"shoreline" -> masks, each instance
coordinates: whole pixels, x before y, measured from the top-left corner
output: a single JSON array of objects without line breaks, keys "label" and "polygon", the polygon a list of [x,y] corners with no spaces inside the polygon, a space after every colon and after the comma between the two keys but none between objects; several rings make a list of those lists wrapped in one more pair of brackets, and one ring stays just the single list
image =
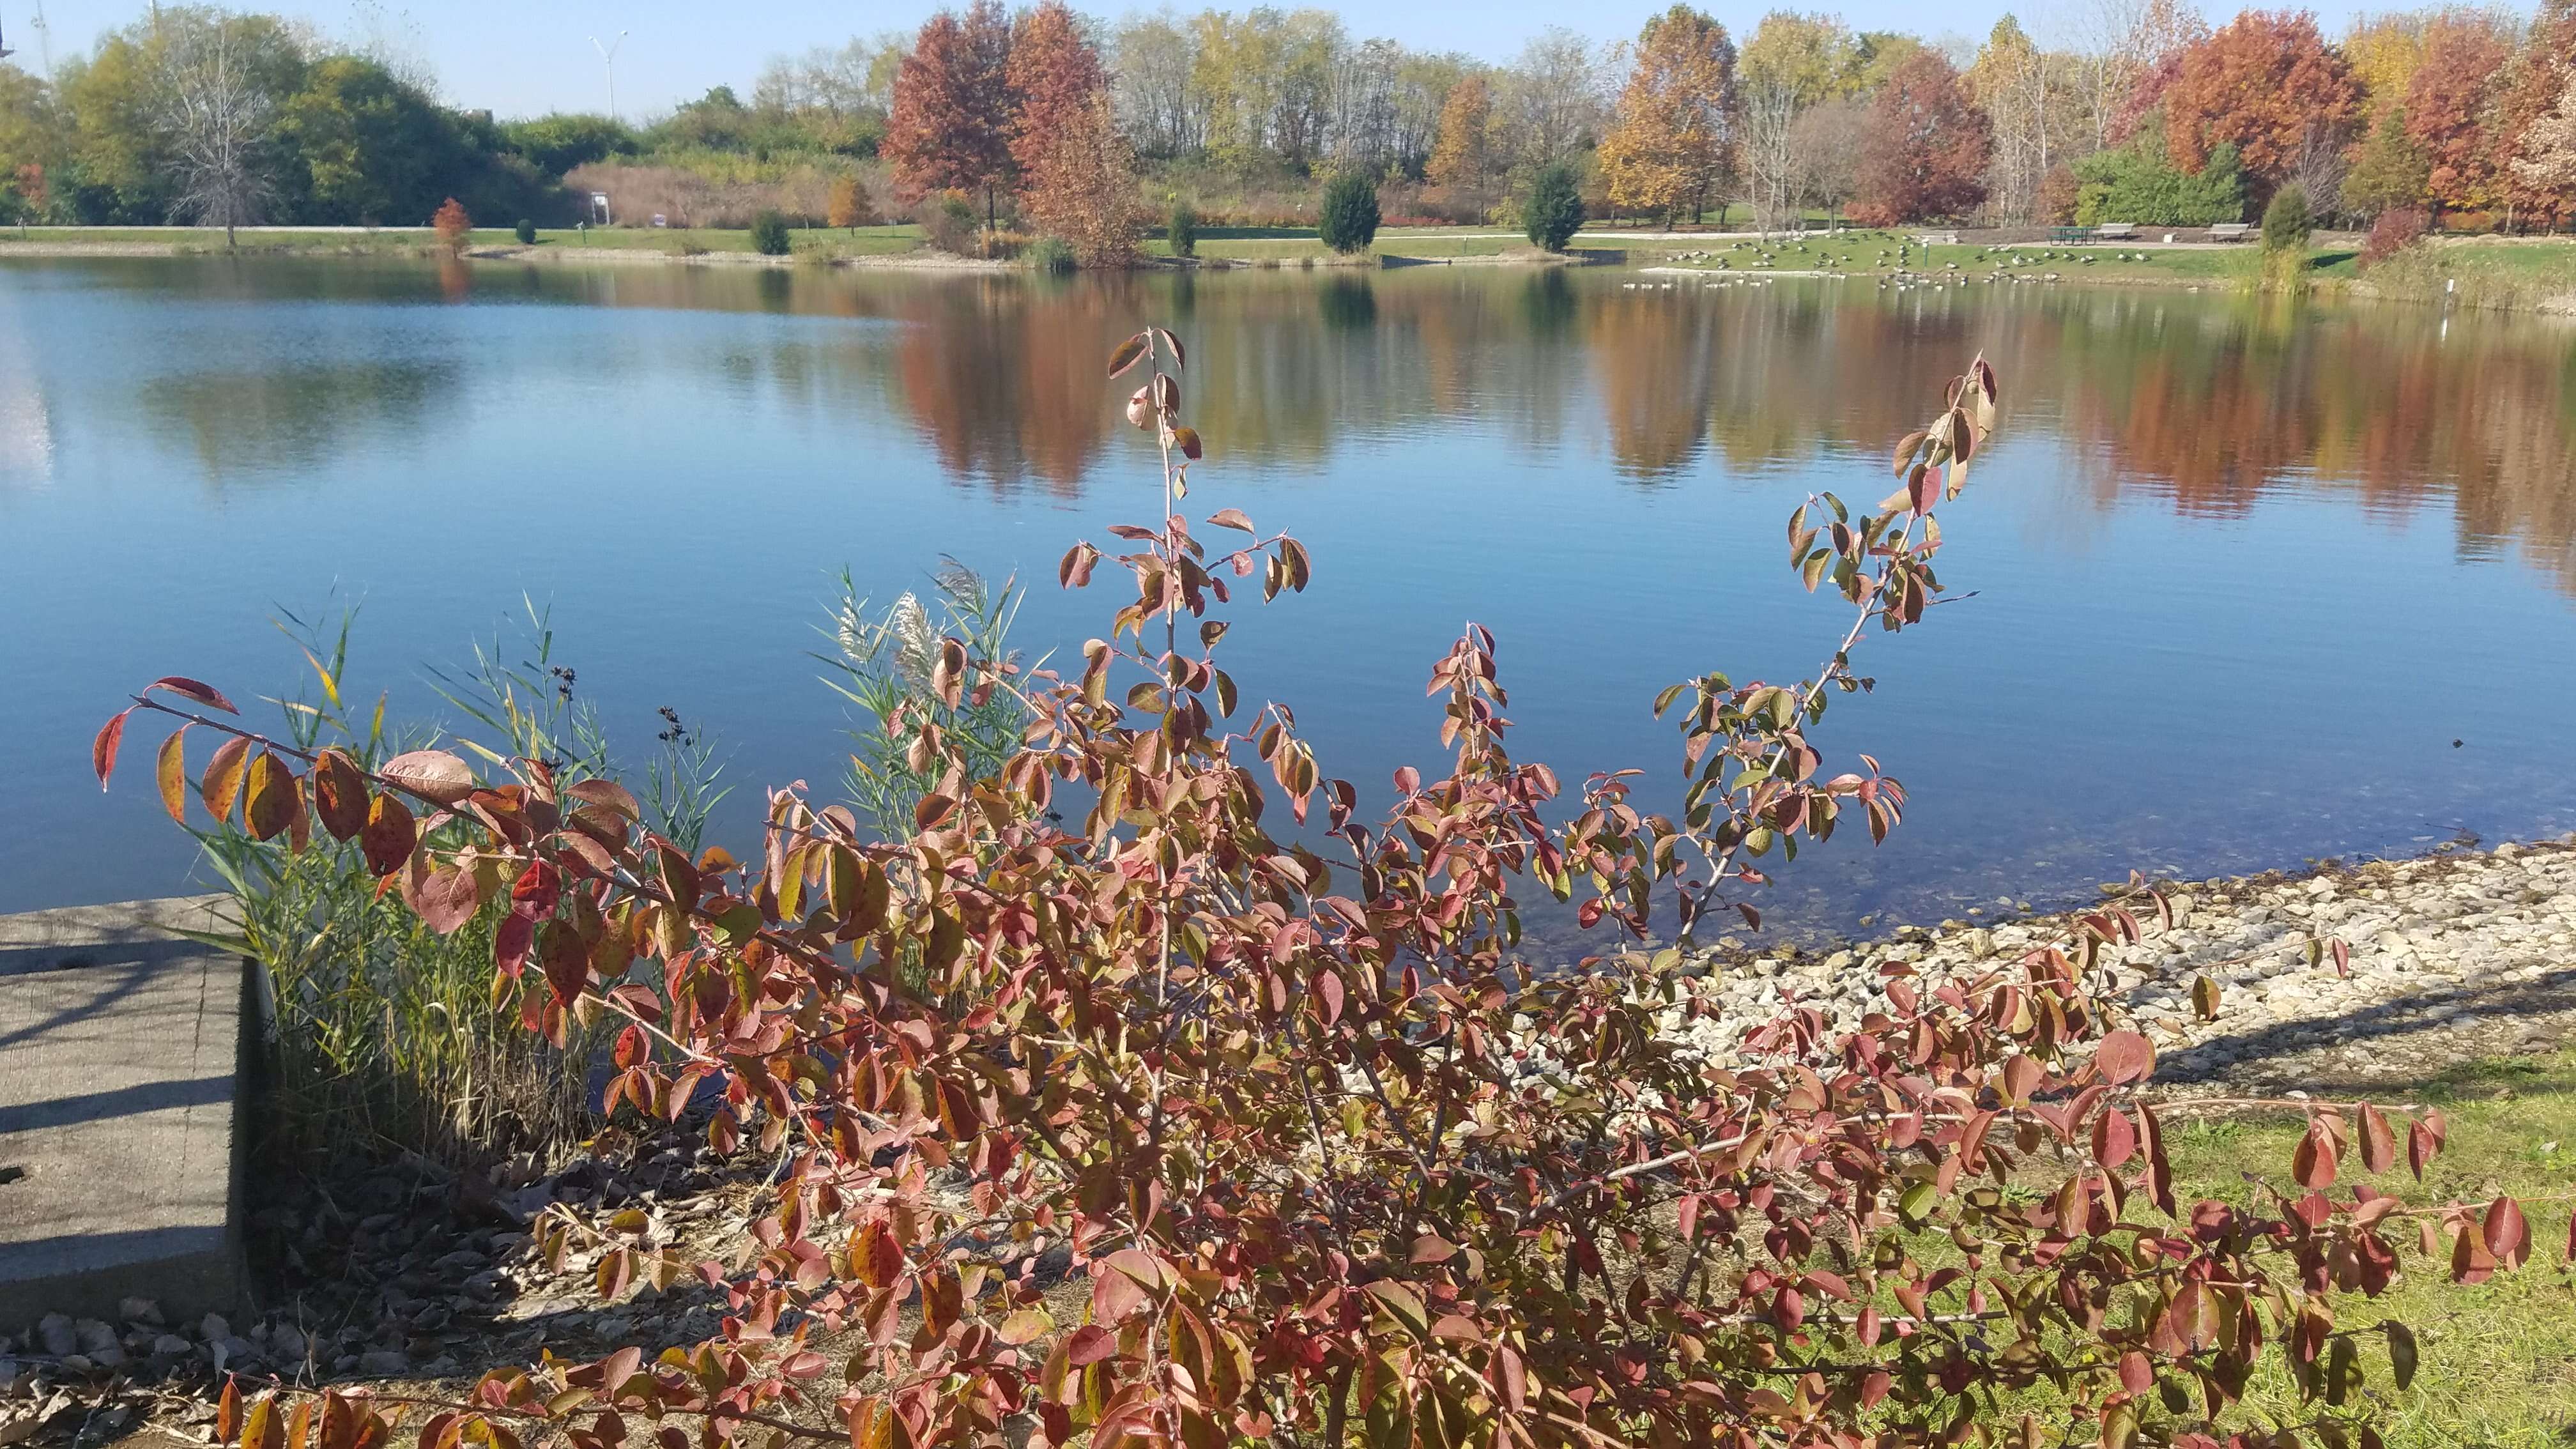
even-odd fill
[{"label": "shoreline", "polygon": [[[1834,1030],[1856,1029],[1863,1014],[1885,1006],[1877,966],[1901,961],[1930,976],[1971,974],[2010,964],[2019,953],[2069,938],[2086,916],[2126,906],[2146,930],[2138,944],[2103,946],[2095,987],[2152,1038],[2159,1052],[2158,1084],[2177,1100],[2240,1091],[2333,1098],[2420,1082],[2462,1058],[2546,1053],[2576,1039],[2576,833],[2564,837],[2231,877],[2153,883],[2173,910],[2173,927],[2161,931],[2145,888],[2106,884],[2098,904],[1991,921],[1909,925],[1820,949],[1755,950],[1729,938],[1684,955],[1677,969],[1699,979],[1704,1014],[1696,1021],[1669,1012],[1664,1031],[1687,1048],[1717,1053],[1791,999],[1825,1010]],[[2218,986],[2219,1014],[2208,1020],[2195,1008],[2194,987],[2203,976]],[[2345,943],[2350,973],[2338,974],[2330,942]]]},{"label": "shoreline", "polygon": [[[1880,289],[1948,291],[2000,286],[2073,287],[2096,291],[2136,289],[2241,295],[2291,295],[2261,292],[2249,279],[2153,274],[2089,275],[2084,271],[1925,272],[1908,268],[1729,268],[1661,263],[1633,265],[1623,250],[1595,256],[1580,249],[1554,255],[1534,249],[1450,256],[1418,256],[1376,251],[1348,256],[1142,258],[1128,267],[1083,270],[1188,272],[1397,270],[1421,267],[1616,267],[1656,281],[1637,285],[1665,290],[1681,278],[1700,277],[1711,287],[1756,286],[1775,281],[1870,280]],[[1035,272],[1019,261],[962,257],[923,249],[905,253],[776,256],[719,250],[685,252],[644,247],[590,247],[552,243],[538,246],[478,246],[462,254],[466,262],[536,265],[641,265],[837,269],[1004,274]],[[290,243],[226,248],[190,242],[146,241],[14,241],[0,238],[0,258],[42,259],[211,257],[436,260],[444,249],[424,243]],[[2443,306],[2482,312],[2576,318],[2576,291],[2539,295],[2521,292],[2499,295],[2478,286],[2452,294],[2422,286],[2389,286],[2361,277],[2313,278],[2304,294],[2309,298]]]}]

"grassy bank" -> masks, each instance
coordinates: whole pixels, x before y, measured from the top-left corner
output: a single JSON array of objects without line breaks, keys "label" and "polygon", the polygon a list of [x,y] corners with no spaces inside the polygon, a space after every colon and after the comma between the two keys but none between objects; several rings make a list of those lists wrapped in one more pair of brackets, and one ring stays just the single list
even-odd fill
[{"label": "grassy bank", "polygon": [[2424,243],[2364,269],[2357,254],[2348,251],[2319,257],[2315,274],[2328,282],[2345,282],[2358,294],[2421,301],[2446,300],[2469,307],[2576,312],[2576,239],[2553,238],[2443,238]]},{"label": "grassy bank", "polygon": [[[1912,276],[1979,282],[2000,274],[2057,283],[2251,289],[2261,280],[2259,246],[2157,243],[1919,245],[1911,231],[1857,230],[1769,242],[1726,233],[1667,233],[1594,222],[1568,249],[1578,259],[1750,275]],[[2576,238],[2447,238],[2430,241],[2365,270],[2351,237],[2323,237],[2309,252],[2307,275],[2326,292],[2483,307],[2576,312]],[[1385,227],[1370,250],[1347,258],[1325,249],[1311,228],[1203,228],[1195,252],[1205,262],[1300,267],[1375,264],[1382,261],[1535,260],[1535,252],[1521,236],[1493,227]],[[523,248],[507,228],[477,228],[470,243],[478,253],[536,257],[605,251],[677,258],[753,254],[745,230],[609,228],[540,230],[534,248]],[[226,250],[220,232],[197,228],[107,229],[0,229],[0,254],[219,254]],[[247,254],[429,256],[440,250],[425,229],[377,231],[279,230],[241,233],[236,251]],[[929,254],[921,228],[905,224],[847,229],[800,228],[791,233],[791,255],[817,261],[857,261]],[[1168,243],[1151,235],[1141,245],[1148,258],[1169,259]]]},{"label": "grassy bank", "polygon": [[[2438,1265],[2409,1254],[2398,1282],[2376,1303],[2353,1302],[2355,1324],[2395,1317],[2417,1329],[2422,1365],[2410,1393],[2390,1392],[2384,1356],[2365,1351],[2371,1391],[2386,1408],[2385,1434],[2391,1449],[2445,1449],[2465,1445],[2518,1449],[2562,1449],[2576,1434],[2576,1299],[2562,1255],[2570,1216],[2565,1202],[2549,1201],[2532,1209],[2534,1258],[2524,1269],[2476,1286],[2454,1286]],[[2554,1055],[2466,1061],[2419,1085],[2405,1100],[2442,1109],[2450,1123],[2449,1145],[2419,1186],[2402,1170],[2374,1184],[2416,1205],[2514,1194],[2527,1204],[2568,1195],[2576,1175],[2576,1051]],[[2254,1175],[2287,1186],[2287,1168],[2303,1127],[2287,1118],[2199,1124],[2175,1130],[2170,1139],[2179,1198],[2214,1197],[2248,1205],[2262,1200]],[[2248,1396],[2249,1421],[2295,1422],[2305,1417],[2278,1352],[2269,1352]]]},{"label": "grassy bank", "polygon": [[[1854,231],[1770,244],[1720,235],[1629,242],[1631,258],[1653,265],[1757,275],[1810,273],[1886,276],[1898,271],[1950,280],[1983,280],[1999,271],[2072,283],[2252,289],[2261,280],[2262,250],[2252,243],[2219,246],[2146,243],[1918,246],[1909,232]],[[2576,238],[2437,238],[2365,269],[2351,238],[2321,238],[2308,252],[2307,274],[2323,291],[2400,300],[2453,302],[2465,306],[2576,311]]]}]

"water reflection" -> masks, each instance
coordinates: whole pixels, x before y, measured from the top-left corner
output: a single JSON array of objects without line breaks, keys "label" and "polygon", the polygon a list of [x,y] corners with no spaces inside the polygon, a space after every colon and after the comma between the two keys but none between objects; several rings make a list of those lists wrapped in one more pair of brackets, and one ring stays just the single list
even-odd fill
[{"label": "water reflection", "polygon": [[[1626,284],[1636,274],[1415,266],[1377,275],[1280,272],[1074,281],[731,267],[491,268],[439,263],[430,274],[441,297],[883,321],[892,329],[832,339],[780,332],[759,356],[732,347],[701,364],[729,381],[836,406],[858,393],[903,416],[957,479],[1078,497],[1116,420],[1091,363],[1146,317],[1169,317],[1194,333],[1191,410],[1214,449],[1279,464],[1326,466],[1339,442],[1450,426],[1505,429],[1519,447],[1549,451],[1595,425],[1617,473],[1642,484],[1682,478],[1712,454],[1731,473],[1763,473],[1840,451],[1875,451],[1912,422],[1922,384],[1981,347],[2010,381],[2019,429],[2038,421],[2074,453],[2097,504],[2152,498],[2187,516],[2238,517],[2274,489],[2347,496],[2365,510],[2449,507],[2463,558],[2510,552],[2576,591],[2576,331],[2544,319],[2454,318],[2427,309],[2327,307],[2150,292],[1886,293],[1865,282],[1713,288],[1693,279]],[[453,365],[211,358],[200,372],[142,370],[136,402],[214,472],[236,460],[311,463],[343,437],[417,423],[458,380]],[[422,296],[418,265],[339,262],[108,267],[106,281],[197,301],[400,302]]]},{"label": "water reflection", "polygon": [[[213,259],[0,264],[0,575],[36,604],[0,642],[0,675],[32,682],[15,739],[73,744],[0,748],[0,819],[67,820],[77,842],[0,829],[0,907],[59,904],[86,888],[63,862],[180,848],[142,799],[131,819],[100,814],[79,753],[104,699],[171,668],[269,683],[265,611],[362,594],[397,669],[487,629],[495,600],[553,600],[601,690],[630,670],[635,704],[709,709],[749,782],[828,775],[846,721],[813,684],[801,622],[842,565],[889,598],[943,552],[1042,578],[1065,543],[1151,496],[1151,444],[1124,424],[1101,360],[1144,321],[1169,320],[1190,347],[1186,410],[1209,444],[1200,486],[1313,543],[1332,584],[1242,630],[1243,669],[1298,704],[1328,761],[1364,785],[1432,753],[1418,698],[1422,666],[1469,616],[1501,630],[1532,756],[1573,768],[1670,764],[1671,736],[1641,706],[1680,672],[1811,669],[1819,615],[1779,569],[1777,521],[1810,488],[1877,498],[1888,443],[1919,419],[1927,385],[1982,349],[2006,378],[2006,446],[1980,468],[1958,579],[1988,596],[1902,650],[1865,726],[1920,802],[1895,845],[1805,860],[1777,915],[1939,914],[2149,867],[2254,869],[2328,851],[2417,847],[2460,826],[2518,833],[2576,825],[2576,786],[2530,782],[2517,765],[2561,744],[2569,689],[2528,669],[2576,630],[2576,328],[2554,321],[2136,291],[1885,292],[1868,282],[1717,286],[1620,270],[1449,267],[1058,278],[644,263],[597,267]],[[1074,648],[1101,620],[1048,587],[1026,616],[1033,650]],[[2411,680],[2408,709],[2353,711],[2350,697],[2385,676]],[[2260,697],[2280,706],[2213,728],[2208,700]],[[262,569],[209,565],[226,547],[281,561]]]}]

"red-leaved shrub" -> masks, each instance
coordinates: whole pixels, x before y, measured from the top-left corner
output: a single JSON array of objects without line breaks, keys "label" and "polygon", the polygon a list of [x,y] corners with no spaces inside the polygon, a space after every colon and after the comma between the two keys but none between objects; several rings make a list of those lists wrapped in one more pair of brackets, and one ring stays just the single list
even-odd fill
[{"label": "red-leaved shrub", "polygon": [[2428,230],[2428,215],[2419,208],[2393,208],[2379,214],[2367,236],[2360,258],[2361,264],[2366,267],[2384,261],[2422,238]]},{"label": "red-leaved shrub", "polygon": [[[374,871],[434,928],[495,921],[497,1001],[558,1042],[576,1021],[618,1025],[608,1108],[674,1119],[713,1086],[712,1146],[774,1152],[781,1170],[731,1262],[688,1262],[650,1238],[644,1213],[548,1218],[540,1241],[558,1263],[580,1254],[606,1297],[687,1284],[720,1300],[722,1329],[702,1345],[503,1370],[420,1424],[422,1448],[729,1444],[1155,1446],[1919,1446],[1992,1431],[2017,1444],[2373,1444],[2367,1420],[2412,1371],[2412,1335],[2369,1309],[2419,1235],[2469,1282],[2528,1258],[2532,1234],[2514,1201],[2405,1210],[2358,1179],[2433,1156],[2444,1125],[2351,1103],[2273,1102],[2309,1124],[2286,1174],[2253,1178],[2237,1203],[2175,1199],[2147,1038],[2087,993],[2105,952],[2158,931],[2161,904],[2143,892],[2086,914],[2072,937],[1946,977],[1878,963],[1884,1003],[1844,1031],[1808,1002],[1713,1050],[1679,1030],[1716,1006],[1667,949],[1544,969],[1518,950],[1524,902],[1543,892],[1631,940],[1658,924],[1760,923],[1747,893],[1802,839],[1895,826],[1906,796],[1868,757],[1830,769],[1810,735],[1868,633],[1911,629],[1938,595],[1939,512],[1989,443],[1997,380],[1979,359],[1893,457],[1899,492],[1874,509],[1815,497],[1788,518],[1789,563],[1849,619],[1814,679],[1784,684],[1706,673],[1665,691],[1692,780],[1671,816],[1641,806],[1633,770],[1578,778],[1512,756],[1496,639],[1472,624],[1428,673],[1448,758],[1436,772],[1398,771],[1384,815],[1363,819],[1358,787],[1324,775],[1286,706],[1247,692],[1222,664],[1233,591],[1302,592],[1315,576],[1306,548],[1229,507],[1183,517],[1201,440],[1181,420],[1182,343],[1151,327],[1119,347],[1109,373],[1146,372],[1125,408],[1164,460],[1157,517],[1063,556],[1065,586],[1118,581],[1110,625],[1060,677],[942,644],[926,672],[945,705],[1015,694],[1032,719],[1021,751],[984,779],[927,723],[911,736],[912,764],[938,779],[903,839],[868,839],[849,809],[775,789],[758,842],[694,855],[645,829],[629,792],[525,759],[486,779],[456,753],[416,750],[374,769],[247,731],[222,693],[188,677],[158,679],[100,731],[93,760],[104,784],[132,718],[174,719],[157,777],[171,814],[196,806],[291,847],[317,830],[360,844]],[[2224,1427],[2268,1345],[2311,1401],[2296,1427]],[[311,1417],[312,1449],[354,1449],[385,1432],[375,1403],[332,1391]],[[216,1437],[275,1449],[288,1405],[226,1394]],[[189,735],[214,742],[190,785]]]}]

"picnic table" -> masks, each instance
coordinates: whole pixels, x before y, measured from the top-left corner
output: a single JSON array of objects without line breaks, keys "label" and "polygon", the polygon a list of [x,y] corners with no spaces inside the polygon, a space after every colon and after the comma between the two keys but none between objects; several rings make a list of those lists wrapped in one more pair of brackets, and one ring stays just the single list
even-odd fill
[{"label": "picnic table", "polygon": [[2078,225],[2058,225],[2051,228],[2051,241],[2058,243],[2079,243],[2090,239],[2091,232],[2089,228]]}]

